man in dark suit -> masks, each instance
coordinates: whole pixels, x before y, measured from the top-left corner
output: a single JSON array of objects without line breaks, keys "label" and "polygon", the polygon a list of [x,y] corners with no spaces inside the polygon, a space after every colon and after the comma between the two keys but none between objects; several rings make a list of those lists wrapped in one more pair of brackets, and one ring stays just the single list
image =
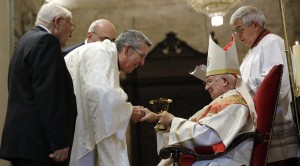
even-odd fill
[{"label": "man in dark suit", "polygon": [[10,62],[8,78],[8,88],[9,92],[7,113],[3,131],[0,152],[0,158],[11,161],[13,166],[67,166],[69,161],[70,151],[72,144],[77,113],[76,108],[76,103],[71,76],[68,71],[61,51],[61,47],[65,46],[68,39],[72,36],[72,32],[75,28],[72,22],[72,16],[70,11],[54,3],[47,3],[42,6],[37,16],[36,27],[27,33],[21,38],[16,46],[15,50]]},{"label": "man in dark suit", "polygon": [[106,39],[107,39],[113,42],[116,38],[116,30],[113,24],[109,21],[105,19],[99,19],[94,21],[93,21],[90,26],[87,33],[87,37],[85,41],[75,45],[67,48],[63,50],[63,54],[64,56],[66,55],[73,50],[87,43],[95,42],[98,41],[102,41]]}]

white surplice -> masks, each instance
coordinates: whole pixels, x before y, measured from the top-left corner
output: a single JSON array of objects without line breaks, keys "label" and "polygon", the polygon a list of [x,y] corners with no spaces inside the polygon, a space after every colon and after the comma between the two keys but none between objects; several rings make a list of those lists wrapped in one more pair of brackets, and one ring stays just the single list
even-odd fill
[{"label": "white surplice", "polygon": [[288,70],[287,62],[285,52],[284,43],[283,39],[276,35],[272,34],[268,34],[259,42],[257,46],[249,50],[241,65],[241,74],[243,79],[247,84],[252,94],[255,94],[258,88],[262,81],[272,68],[275,65],[282,64],[284,65],[284,69],[281,86],[279,104],[276,111],[276,116],[273,133],[271,144],[269,157],[268,162],[273,162],[299,156],[299,147],[296,130],[292,115],[291,108],[290,104],[292,100],[291,95],[291,90],[289,81]]},{"label": "white surplice", "polygon": [[132,113],[132,105],[127,101],[127,95],[120,86],[119,77],[120,73],[118,67],[118,58],[116,45],[108,40],[101,42],[89,43],[77,48],[68,54],[65,58],[66,63],[73,80],[74,88],[77,104],[78,116],[77,116],[75,132],[70,164],[71,166],[118,165],[128,166],[129,162],[127,153],[126,136],[125,136],[127,127]]},{"label": "white surplice", "polygon": [[[208,113],[205,117],[198,120],[201,115],[213,104],[220,101],[224,98],[230,96],[240,94],[235,90],[231,90],[226,93],[212,101],[209,105],[205,107],[192,116],[189,120],[184,119],[175,117],[172,121],[170,131],[166,133],[157,133],[157,149],[158,151],[164,146],[172,144],[178,144],[192,149],[198,146],[209,146],[221,143],[228,147],[231,142],[236,137],[241,133],[247,131],[255,131],[255,128],[253,124],[248,107],[242,104],[232,104],[228,106],[216,114],[212,114]],[[235,165],[249,165],[250,160],[253,146],[253,139],[248,139],[235,148],[235,149],[223,156],[213,160],[198,161],[193,164],[193,166],[207,165],[209,166],[218,165],[222,166]],[[163,159],[159,165],[168,165]],[[196,118],[196,122],[191,120]]]}]

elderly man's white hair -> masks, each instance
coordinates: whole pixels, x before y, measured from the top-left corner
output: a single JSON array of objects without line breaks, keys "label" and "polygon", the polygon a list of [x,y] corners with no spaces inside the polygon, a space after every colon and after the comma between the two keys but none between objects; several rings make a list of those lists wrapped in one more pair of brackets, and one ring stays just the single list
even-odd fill
[{"label": "elderly man's white hair", "polygon": [[236,77],[232,74],[228,74],[227,73],[223,74],[217,75],[218,77],[227,78],[229,86],[230,89],[234,89],[236,86],[237,81],[237,77]]},{"label": "elderly man's white hair", "polygon": [[57,4],[53,2],[49,2],[49,3],[44,4],[39,11],[37,15],[37,19],[36,20],[35,25],[46,25],[52,22],[55,18],[59,16],[65,18],[69,17],[72,18],[72,15],[70,11]]},{"label": "elderly man's white hair", "polygon": [[233,25],[236,21],[241,19],[242,20],[244,24],[249,24],[255,21],[262,27],[264,27],[265,23],[265,18],[264,14],[260,10],[253,6],[242,6],[233,13],[230,19],[230,24]]},{"label": "elderly man's white hair", "polygon": [[227,76],[229,83],[229,85],[231,85],[235,87],[237,82],[237,77],[236,77],[232,74],[223,74]]}]

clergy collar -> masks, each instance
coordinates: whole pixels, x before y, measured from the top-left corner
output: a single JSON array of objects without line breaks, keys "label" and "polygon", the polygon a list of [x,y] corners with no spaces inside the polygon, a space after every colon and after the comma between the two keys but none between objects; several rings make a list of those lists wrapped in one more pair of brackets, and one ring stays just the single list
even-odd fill
[{"label": "clergy collar", "polygon": [[257,46],[257,45],[262,39],[264,37],[269,34],[271,34],[269,33],[271,32],[266,29],[264,29],[258,36],[255,41],[251,47],[251,49],[256,46]]}]

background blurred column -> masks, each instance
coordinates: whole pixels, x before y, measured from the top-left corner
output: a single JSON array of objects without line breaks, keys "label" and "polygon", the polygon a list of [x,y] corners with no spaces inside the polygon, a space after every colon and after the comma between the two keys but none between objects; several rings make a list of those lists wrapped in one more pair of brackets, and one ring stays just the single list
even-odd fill
[{"label": "background blurred column", "polygon": [[[6,113],[7,99],[7,80],[8,66],[12,48],[12,32],[13,28],[12,27],[11,20],[13,20],[10,9],[12,9],[11,6],[13,2],[13,0],[0,0],[0,18],[1,22],[0,27],[0,58],[0,107],[0,140],[1,140],[4,121]],[[8,162],[4,160],[0,160],[0,165],[3,166],[10,166],[9,162]]]}]

